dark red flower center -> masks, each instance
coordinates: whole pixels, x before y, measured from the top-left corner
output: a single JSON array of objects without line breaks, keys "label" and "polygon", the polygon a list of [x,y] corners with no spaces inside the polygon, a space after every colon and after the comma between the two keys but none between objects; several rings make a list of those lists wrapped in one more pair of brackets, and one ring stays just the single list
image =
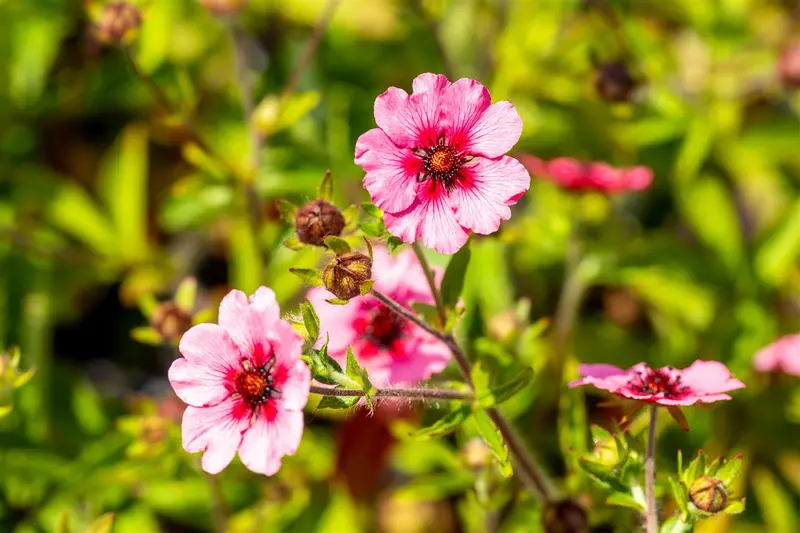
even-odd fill
[{"label": "dark red flower center", "polygon": [[363,334],[375,343],[383,347],[388,347],[397,339],[402,336],[402,322],[400,318],[386,306],[382,305],[375,308],[368,320],[367,326]]},{"label": "dark red flower center", "polygon": [[648,369],[644,371],[638,371],[636,376],[628,382],[629,386],[637,393],[645,395],[653,395],[662,394],[666,398],[676,398],[682,395],[686,391],[686,387],[681,386],[681,377],[671,375],[668,369]]},{"label": "dark red flower center", "polygon": [[473,159],[471,156],[461,154],[455,147],[448,144],[444,136],[440,136],[436,144],[425,147],[416,147],[413,151],[422,161],[422,171],[417,177],[417,181],[421,183],[431,178],[445,187],[448,192],[453,190],[460,175],[460,171],[464,165]]},{"label": "dark red flower center", "polygon": [[272,371],[274,364],[274,356],[265,364],[259,367],[255,367],[248,358],[242,361],[242,371],[237,374],[235,380],[235,384],[236,392],[248,403],[252,406],[256,406],[265,402],[270,398],[280,398],[280,391],[274,387]]}]

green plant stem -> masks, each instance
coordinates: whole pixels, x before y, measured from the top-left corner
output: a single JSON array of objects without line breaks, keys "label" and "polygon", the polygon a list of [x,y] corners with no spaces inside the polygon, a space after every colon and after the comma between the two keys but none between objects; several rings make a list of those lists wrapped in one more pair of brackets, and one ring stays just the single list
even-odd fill
[{"label": "green plant stem", "polygon": [[[504,439],[510,453],[515,459],[522,480],[531,492],[546,503],[556,500],[555,490],[544,473],[538,466],[535,460],[527,451],[521,441],[501,413],[495,407],[488,407],[486,412]],[[443,342],[448,346],[466,381],[474,392],[474,386],[471,375],[471,364],[452,334],[439,331],[432,327],[416,316],[407,309],[387,296],[374,289],[370,292],[396,314],[417,325]],[[440,299],[433,275],[427,262],[420,261],[437,303]]]},{"label": "green plant stem", "polygon": [[218,477],[204,472],[209,488],[210,493],[212,513],[216,531],[219,533],[226,533],[227,529],[227,510],[224,497]]},{"label": "green plant stem", "polygon": [[412,248],[425,274],[428,283],[431,288],[433,294],[438,315],[442,325],[446,324],[447,318],[446,312],[441,295],[436,285],[434,273],[424,253],[423,247],[416,241],[412,244]]},{"label": "green plant stem", "polygon": [[[437,399],[444,400],[451,400],[470,401],[474,399],[473,393],[444,389],[414,388],[385,388],[376,390],[373,397],[384,398],[401,398],[421,400]],[[327,396],[348,397],[356,397],[365,396],[365,391],[357,389],[344,389],[313,385],[309,388],[311,393]]]},{"label": "green plant stem", "polygon": [[650,418],[649,423],[647,449],[645,463],[645,479],[646,501],[647,506],[646,513],[646,521],[647,533],[659,533],[659,527],[655,496],[655,452],[656,430],[658,408],[654,404],[650,409]]}]

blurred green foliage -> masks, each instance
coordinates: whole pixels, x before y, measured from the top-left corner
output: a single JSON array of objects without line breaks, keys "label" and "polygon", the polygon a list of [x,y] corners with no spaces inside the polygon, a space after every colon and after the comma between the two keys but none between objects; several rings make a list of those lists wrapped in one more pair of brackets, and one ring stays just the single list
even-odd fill
[{"label": "blurred green foliage", "polygon": [[[104,3],[55,0],[0,1],[0,346],[21,346],[22,368],[38,370],[29,384],[14,393],[14,409],[0,420],[0,532],[107,531],[113,513],[113,533],[213,531],[221,500],[232,532],[537,532],[542,511],[508,474],[502,443],[489,450],[501,463],[467,461],[473,436],[494,434],[481,409],[446,439],[408,438],[467,418],[471,411],[436,403],[391,420],[310,407],[302,446],[274,479],[255,476],[236,463],[211,482],[179,445],[180,403],[169,394],[165,371],[176,354],[169,342],[155,348],[134,342],[129,331],[148,327],[147,302],[171,300],[182,279],[195,275],[199,282],[193,312],[214,307],[229,286],[249,291],[262,284],[274,288],[286,312],[303,300],[303,281],[288,270],[318,268],[323,255],[317,249],[290,250],[283,245],[293,230],[281,219],[276,200],[310,201],[326,168],[335,176],[334,200],[341,206],[367,201],[352,154],[356,138],[373,125],[373,99],[392,84],[409,90],[412,77],[427,70],[477,78],[489,87],[495,100],[512,100],[525,121],[519,152],[652,166],[657,179],[649,191],[621,197],[572,196],[537,178],[496,238],[474,238],[468,259],[463,288],[446,281],[447,305],[462,301],[466,311],[457,330],[482,379],[511,383],[494,369],[529,368],[502,409],[565,493],[588,506],[595,531],[633,532],[639,519],[632,510],[606,504],[607,495],[578,464],[619,450],[606,447],[617,411],[599,406],[594,392],[565,388],[580,362],[685,366],[697,358],[723,361],[749,386],[724,406],[686,410],[690,433],[671,423],[659,428],[660,491],[669,496],[666,471],[677,472],[676,452],[745,457],[731,498],[748,497],[745,513],[705,520],[698,532],[795,533],[800,522],[800,390],[791,377],[757,375],[750,364],[756,349],[800,326],[800,96],[779,77],[778,57],[799,30],[794,3],[771,0],[584,0],[342,0],[304,69],[304,51],[329,3],[322,0],[252,0],[238,14],[215,18],[198,0],[138,0],[143,25],[124,47],[104,46],[92,35]],[[629,102],[608,103],[593,88],[598,65],[621,60],[639,83]],[[360,230],[383,236],[379,214],[366,209]],[[161,91],[160,97],[135,73],[132,64]],[[450,259],[430,253],[429,261],[444,267]],[[247,111],[248,85],[253,87],[252,115]],[[459,378],[454,370],[439,381]]]}]

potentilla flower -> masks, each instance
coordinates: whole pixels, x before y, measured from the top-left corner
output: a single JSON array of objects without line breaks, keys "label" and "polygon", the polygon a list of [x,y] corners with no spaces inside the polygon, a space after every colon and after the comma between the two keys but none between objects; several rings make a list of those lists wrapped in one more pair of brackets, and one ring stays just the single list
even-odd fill
[{"label": "potentilla flower", "polygon": [[573,190],[595,190],[607,193],[619,193],[646,189],[652,184],[653,174],[650,168],[643,166],[636,166],[628,168],[616,168],[602,162],[594,162],[586,163],[570,157],[561,157],[546,161],[531,155],[521,155],[520,160],[530,173],[553,182],[563,188]]},{"label": "potentilla flower", "polygon": [[[329,338],[328,353],[344,365],[348,346],[352,346],[354,353],[360,364],[368,370],[370,379],[376,386],[413,384],[443,370],[450,359],[450,351],[446,345],[418,326],[398,316],[372,295],[354,297],[346,306],[328,304],[326,300],[334,297],[331,293],[319,286],[310,290],[307,296],[320,318],[320,338],[316,347],[322,346],[327,334]],[[373,268],[374,288],[408,308],[414,302],[433,304],[434,300],[423,271],[412,251],[406,250],[392,258],[385,248],[375,248],[373,258]]]},{"label": "potentilla flower", "polygon": [[184,449],[191,453],[204,452],[201,463],[205,471],[215,475],[229,464],[238,450],[240,458],[246,467],[257,473],[272,475],[280,469],[282,456],[294,454],[300,441],[304,425],[303,410],[308,398],[310,383],[310,370],[300,359],[303,341],[287,322],[280,319],[278,302],[272,289],[261,287],[249,298],[241,291],[233,290],[224,297],[219,307],[219,324],[200,324],[193,327],[181,338],[179,349],[183,357],[176,360],[169,369],[169,379],[178,397],[189,405],[184,412],[182,424],[182,440]]},{"label": "potentilla flower", "polygon": [[782,337],[759,351],[755,356],[753,363],[757,371],[764,372],[775,372],[779,371],[796,376],[800,376],[800,334],[794,334]]},{"label": "potentilla flower", "polygon": [[732,399],[726,392],[746,387],[741,381],[733,377],[725,365],[719,362],[697,360],[688,369],[680,370],[673,367],[651,368],[644,363],[640,363],[626,370],[605,364],[584,364],[579,366],[579,374],[583,377],[570,383],[570,387],[585,385],[591,385],[625,398],[668,406],[688,406],[697,403],[707,403]]},{"label": "potentilla flower", "polygon": [[504,101],[492,104],[488,90],[477,81],[464,78],[451,83],[444,76],[427,73],[415,78],[411,95],[393,86],[376,99],[374,109],[378,127],[361,135],[356,146],[355,161],[366,173],[363,182],[374,204],[385,211],[384,221],[389,231],[407,243],[420,238],[424,245],[443,253],[453,253],[463,246],[471,232],[489,234],[498,230],[501,221],[510,219],[509,206],[515,204],[530,186],[530,176],[518,161],[504,155],[518,142],[522,129],[522,121],[513,105]]}]

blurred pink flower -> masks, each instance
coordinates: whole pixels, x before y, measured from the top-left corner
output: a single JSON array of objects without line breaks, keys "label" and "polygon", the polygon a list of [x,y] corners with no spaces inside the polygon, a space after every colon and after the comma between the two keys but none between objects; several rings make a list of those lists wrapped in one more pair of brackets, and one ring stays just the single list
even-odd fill
[{"label": "blurred pink flower", "polygon": [[[347,306],[329,304],[325,300],[334,296],[322,287],[315,287],[306,295],[320,317],[320,337],[316,347],[322,346],[327,334],[329,338],[328,352],[332,357],[344,365],[348,346],[352,346],[354,354],[361,365],[368,369],[370,380],[377,386],[414,384],[442,371],[448,363],[451,355],[447,346],[419,327],[399,317],[372,295],[361,296],[351,299]],[[435,304],[423,271],[412,251],[406,250],[392,258],[385,248],[375,248],[372,271],[375,278],[374,288],[410,309],[412,302]],[[437,270],[437,277],[441,280],[441,272]]]},{"label": "blurred pink flower", "polygon": [[596,190],[608,193],[626,192],[646,189],[652,184],[653,174],[650,168],[643,166],[637,166],[621,169],[615,168],[603,162],[596,162],[586,163],[570,157],[561,157],[546,161],[531,155],[524,154],[518,157],[531,174],[553,181],[561,187],[573,190]]},{"label": "blurred pink flower", "polygon": [[626,398],[668,406],[688,406],[697,403],[707,403],[732,399],[726,392],[746,387],[741,381],[733,377],[725,365],[719,362],[697,360],[688,369],[680,370],[670,367],[651,369],[644,363],[640,363],[627,370],[604,364],[585,364],[579,366],[580,379],[570,383],[570,387],[585,385],[592,385],[598,388]]},{"label": "blurred pink flower", "polygon": [[235,289],[225,296],[219,307],[219,324],[200,324],[191,328],[181,339],[179,349],[183,357],[175,360],[169,370],[169,379],[178,397],[189,405],[183,413],[182,440],[184,449],[191,453],[204,451],[201,462],[204,471],[214,474],[224,469],[238,452],[243,464],[252,471],[271,476],[280,469],[282,456],[294,454],[300,441],[304,426],[303,409],[309,396],[310,370],[300,359],[303,341],[287,322],[281,320],[274,291],[261,286],[250,299],[242,292]]},{"label": "blurred pink flower", "polygon": [[505,101],[492,104],[488,90],[479,82],[464,78],[451,83],[444,76],[426,73],[413,80],[413,94],[393,86],[376,98],[374,110],[378,128],[369,130],[358,139],[354,160],[366,173],[363,183],[375,204],[385,211],[384,221],[389,231],[408,243],[420,238],[424,245],[443,253],[453,253],[463,246],[471,232],[489,234],[498,230],[501,221],[510,219],[509,206],[515,204],[530,186],[530,175],[517,160],[504,155],[517,143],[522,131],[522,121],[513,105]]},{"label": "blurred pink flower", "polygon": [[757,371],[764,372],[770,372],[779,371],[796,376],[800,376],[800,334],[795,334],[782,337],[772,343],[759,351],[755,356],[753,363]]}]

